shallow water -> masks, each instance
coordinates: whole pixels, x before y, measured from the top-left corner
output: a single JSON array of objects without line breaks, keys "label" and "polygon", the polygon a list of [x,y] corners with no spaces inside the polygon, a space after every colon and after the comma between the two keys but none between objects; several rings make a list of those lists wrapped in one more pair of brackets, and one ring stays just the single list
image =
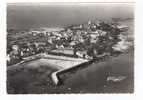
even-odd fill
[{"label": "shallow water", "polygon": [[[50,75],[53,72],[49,70],[49,67],[41,67],[44,68],[39,70],[40,67],[33,68],[35,69],[30,69],[27,67],[25,67],[25,69],[18,71],[14,74],[13,75],[8,73],[8,93],[33,93],[31,94],[40,93],[116,93],[131,93],[133,92],[134,80],[133,82],[134,77],[133,70],[133,54],[131,53],[127,54],[125,54],[111,60],[104,62],[96,64],[92,64],[87,67],[87,68],[80,70],[79,70],[74,73],[69,73],[69,75],[63,80],[63,84],[61,85],[55,86],[51,80]],[[106,81],[106,75],[109,76],[124,76],[127,78],[119,82]],[[105,78],[105,80],[104,81],[100,80],[102,79]]]}]

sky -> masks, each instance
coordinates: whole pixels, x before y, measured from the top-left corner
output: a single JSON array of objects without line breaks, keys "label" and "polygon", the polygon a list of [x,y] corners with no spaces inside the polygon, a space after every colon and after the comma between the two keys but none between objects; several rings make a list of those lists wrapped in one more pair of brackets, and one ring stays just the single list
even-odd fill
[{"label": "sky", "polygon": [[108,3],[104,4],[97,3],[87,4],[69,4],[71,3],[65,4],[49,4],[31,3],[18,3],[14,4],[8,4],[7,7],[7,28],[20,29],[27,29],[41,27],[53,27],[60,26],[60,27],[72,24],[81,24],[86,22],[89,20],[93,21],[100,20],[108,20],[112,18],[133,18],[134,16],[134,5],[132,4],[112,4]]}]

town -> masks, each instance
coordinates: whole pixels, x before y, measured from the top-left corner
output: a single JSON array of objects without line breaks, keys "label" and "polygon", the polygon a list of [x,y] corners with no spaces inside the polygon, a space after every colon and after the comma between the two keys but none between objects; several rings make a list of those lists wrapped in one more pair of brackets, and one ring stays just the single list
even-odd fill
[{"label": "town", "polygon": [[113,55],[117,55],[122,53],[128,49],[131,45],[131,44],[127,39],[127,38],[126,34],[122,34],[125,33],[128,29],[128,27],[119,25],[116,23],[109,23],[102,21],[93,22],[89,20],[87,23],[78,25],[70,25],[66,27],[62,28],[56,27],[58,28],[45,28],[33,29],[26,31],[18,31],[10,29],[6,32],[8,32],[7,37],[7,65],[12,65],[17,63],[21,61],[25,58],[34,55],[42,53],[44,53],[49,54],[47,53],[59,55],[62,54],[66,56],[69,56],[79,58],[90,59],[94,59],[105,56]]}]

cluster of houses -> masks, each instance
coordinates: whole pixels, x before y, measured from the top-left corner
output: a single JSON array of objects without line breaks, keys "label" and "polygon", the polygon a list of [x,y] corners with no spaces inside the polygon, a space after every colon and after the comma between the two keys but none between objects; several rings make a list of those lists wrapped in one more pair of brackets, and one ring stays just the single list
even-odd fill
[{"label": "cluster of houses", "polygon": [[[121,53],[121,49],[119,50],[117,45],[121,40],[122,42],[121,34],[123,27],[122,29],[115,25],[103,22],[93,23],[90,21],[89,20],[87,24],[76,25],[72,25],[64,28],[41,28],[38,30],[34,29],[27,32],[26,31],[27,38],[31,38],[28,40],[27,40],[24,42],[20,41],[24,44],[17,44],[20,42],[16,42],[8,47],[7,54],[7,58],[8,64],[11,64],[16,63],[24,57],[26,57],[40,53],[44,53],[45,52],[47,53],[51,51],[56,49],[56,50],[67,49],[67,48],[73,51],[73,55],[76,57],[91,58],[97,57],[103,55],[114,53],[116,51],[120,51]],[[21,39],[17,39],[14,41],[19,40]],[[8,42],[11,42],[9,39]],[[34,39],[35,37],[35,41]],[[63,51],[64,54],[64,50]]]}]

